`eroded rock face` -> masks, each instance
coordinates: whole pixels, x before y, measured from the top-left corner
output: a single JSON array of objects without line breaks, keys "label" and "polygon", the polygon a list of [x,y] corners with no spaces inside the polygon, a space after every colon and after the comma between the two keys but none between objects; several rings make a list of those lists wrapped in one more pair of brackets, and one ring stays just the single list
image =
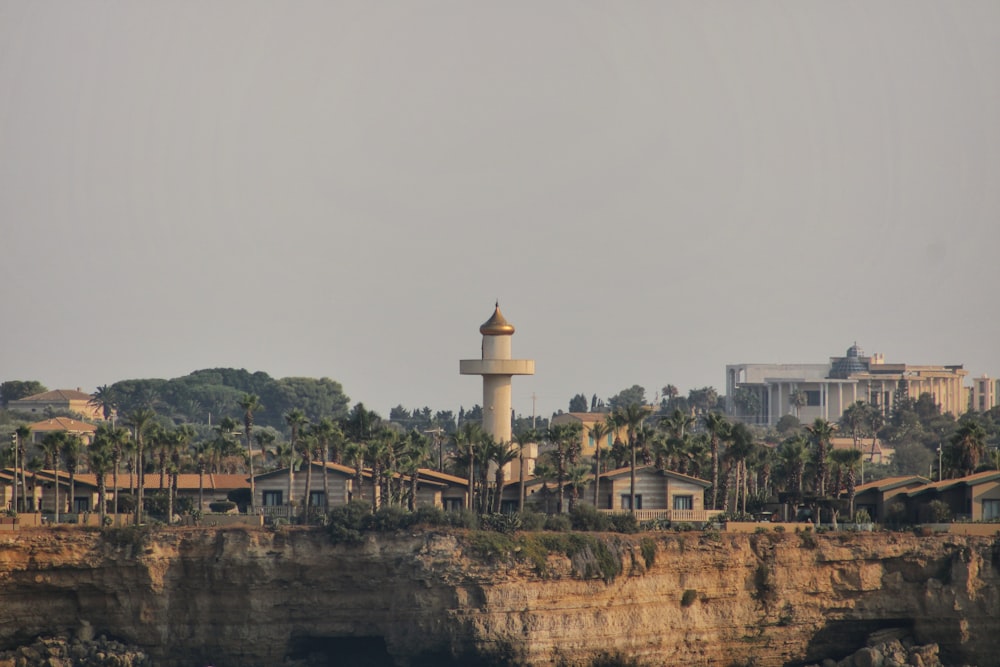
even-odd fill
[{"label": "eroded rock face", "polygon": [[[157,665],[276,665],[314,655],[336,655],[373,665],[436,665],[485,663],[590,665],[599,656],[623,656],[647,664],[742,664],[752,656],[758,665],[806,664],[853,654],[880,628],[904,628],[918,645],[938,644],[943,664],[990,664],[999,649],[1000,578],[991,539],[882,533],[844,536],[647,534],[645,551],[638,536],[607,535],[622,560],[622,573],[613,579],[583,578],[569,557],[550,555],[541,574],[537,563],[512,557],[484,559],[474,553],[466,536],[433,531],[371,537],[359,545],[335,545],[321,530],[287,529],[281,531],[185,528],[160,530],[148,536],[80,530],[26,530],[0,537],[0,649],[27,644],[36,636],[87,632],[117,637],[148,652]],[[655,559],[649,560],[649,538],[655,542]]]}]

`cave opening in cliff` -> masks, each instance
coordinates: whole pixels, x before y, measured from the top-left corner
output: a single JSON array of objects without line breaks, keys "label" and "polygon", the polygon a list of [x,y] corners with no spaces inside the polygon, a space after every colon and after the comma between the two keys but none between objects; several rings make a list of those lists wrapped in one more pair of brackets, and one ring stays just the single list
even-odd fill
[{"label": "cave opening in cliff", "polygon": [[388,652],[384,638],[380,637],[338,637],[298,636],[292,638],[288,645],[286,657],[291,660],[302,661],[311,666],[319,667],[329,665],[359,664],[363,664],[367,667],[391,667],[395,664]]},{"label": "cave opening in cliff", "polygon": [[825,658],[836,656],[846,656],[865,646],[869,636],[881,630],[896,629],[912,632],[914,624],[913,618],[884,618],[882,619],[848,619],[828,621],[812,638],[807,647],[805,661],[793,664],[800,665],[814,664]]}]

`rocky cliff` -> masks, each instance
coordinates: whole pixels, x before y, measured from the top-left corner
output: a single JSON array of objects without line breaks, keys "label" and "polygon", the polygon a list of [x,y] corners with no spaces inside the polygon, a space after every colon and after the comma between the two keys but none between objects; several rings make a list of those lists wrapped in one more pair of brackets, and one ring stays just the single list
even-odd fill
[{"label": "rocky cliff", "polygon": [[324,531],[305,529],[264,530],[188,528],[154,531],[32,530],[0,536],[0,648],[10,648],[42,635],[73,633],[82,627],[142,647],[158,665],[269,665],[327,655],[364,660],[368,665],[543,664],[587,665],[624,656],[636,664],[769,665],[797,664],[850,654],[876,629],[906,627],[920,643],[938,643],[944,663],[990,665],[1000,653],[1000,544],[992,539],[883,533],[846,535],[653,533],[639,536],[521,538],[433,531],[369,537],[360,544],[333,544]]}]

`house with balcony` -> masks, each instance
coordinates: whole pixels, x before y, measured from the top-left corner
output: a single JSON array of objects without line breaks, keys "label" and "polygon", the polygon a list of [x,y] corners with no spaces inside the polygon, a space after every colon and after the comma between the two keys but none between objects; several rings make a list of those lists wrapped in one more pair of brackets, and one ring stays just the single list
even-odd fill
[{"label": "house with balcony", "polygon": [[[704,495],[711,482],[668,470],[662,470],[650,465],[636,467],[635,513],[638,520],[647,520],[657,518],[681,522],[707,522],[720,515],[721,511],[707,510],[704,505]],[[625,467],[603,473],[598,478],[599,510],[618,512],[631,511],[631,468]],[[592,483],[583,494],[583,498],[593,498]]]}]

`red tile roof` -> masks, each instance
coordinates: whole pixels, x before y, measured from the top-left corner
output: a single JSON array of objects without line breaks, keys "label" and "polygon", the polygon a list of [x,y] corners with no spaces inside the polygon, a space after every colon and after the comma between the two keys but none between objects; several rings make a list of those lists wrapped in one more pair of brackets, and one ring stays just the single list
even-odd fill
[{"label": "red tile roof", "polygon": [[16,400],[23,401],[49,402],[76,401],[91,401],[92,395],[76,390],[53,390],[26,397]]},{"label": "red tile roof", "polygon": [[28,425],[32,431],[43,432],[63,431],[76,432],[95,432],[98,428],[91,424],[77,420],[65,417],[56,417],[44,420]]}]

